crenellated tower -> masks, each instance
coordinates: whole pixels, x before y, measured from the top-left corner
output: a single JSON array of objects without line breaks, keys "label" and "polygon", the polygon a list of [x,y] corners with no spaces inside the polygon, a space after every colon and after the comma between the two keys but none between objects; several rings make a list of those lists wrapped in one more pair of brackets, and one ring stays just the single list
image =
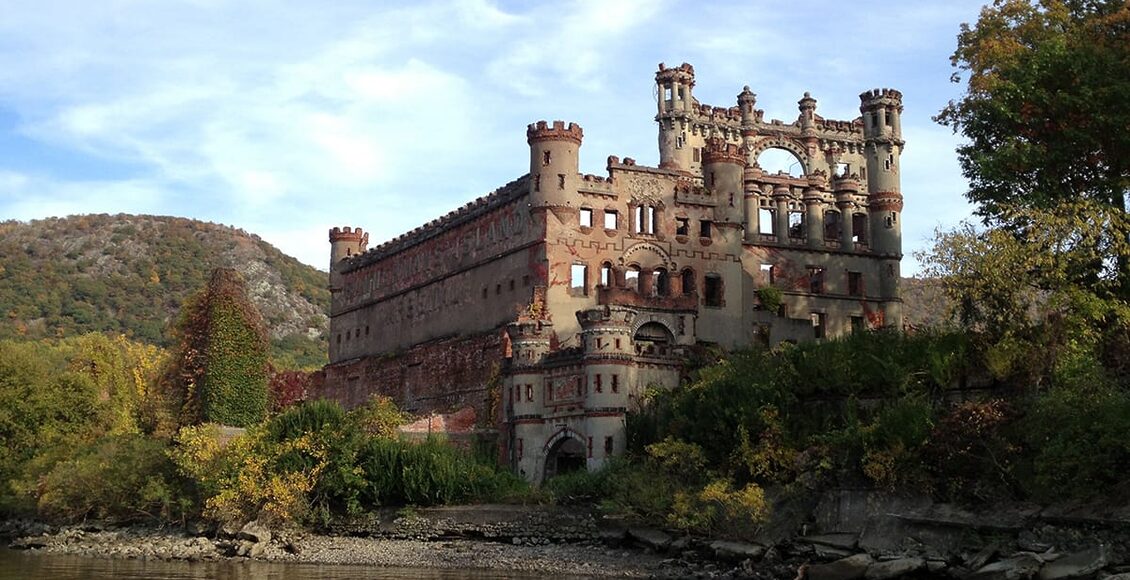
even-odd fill
[{"label": "crenellated tower", "polygon": [[530,147],[530,194],[531,204],[534,208],[567,206],[570,197],[578,190],[580,178],[579,169],[579,151],[583,138],[583,129],[575,123],[566,124],[562,121],[554,121],[551,125],[545,121],[539,121],[527,127],[527,140]]},{"label": "crenellated tower", "polygon": [[331,245],[331,256],[329,269],[330,275],[330,288],[333,292],[340,287],[335,275],[335,266],[343,260],[351,256],[365,252],[368,244],[368,234],[360,228],[336,227],[329,230],[329,241]]},{"label": "crenellated tower", "polygon": [[690,64],[684,63],[674,68],[668,68],[660,62],[655,78],[658,94],[658,111],[655,118],[659,125],[659,136],[660,168],[689,172],[692,166],[693,149],[688,141],[693,107],[694,68]]},{"label": "crenellated tower", "polygon": [[870,217],[871,250],[880,258],[880,298],[889,301],[885,316],[885,325],[901,325],[901,302],[898,302],[899,266],[902,254],[901,239],[901,214],[903,203],[900,182],[899,161],[904,143],[901,133],[902,94],[896,90],[884,88],[865,92],[860,95],[864,132],[868,202]]}]

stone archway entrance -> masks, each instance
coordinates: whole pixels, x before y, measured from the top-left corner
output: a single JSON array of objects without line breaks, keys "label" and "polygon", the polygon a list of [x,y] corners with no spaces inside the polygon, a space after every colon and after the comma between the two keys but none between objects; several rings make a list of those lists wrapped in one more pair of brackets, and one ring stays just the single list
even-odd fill
[{"label": "stone archway entrance", "polygon": [[658,322],[652,321],[644,324],[635,332],[634,340],[638,342],[647,342],[655,344],[659,344],[668,345],[674,343],[674,338],[669,330],[662,324]]},{"label": "stone archway entrance", "polygon": [[586,466],[586,450],[584,444],[574,437],[563,437],[550,448],[547,455],[544,478],[549,479],[557,475],[570,472],[584,470]]}]

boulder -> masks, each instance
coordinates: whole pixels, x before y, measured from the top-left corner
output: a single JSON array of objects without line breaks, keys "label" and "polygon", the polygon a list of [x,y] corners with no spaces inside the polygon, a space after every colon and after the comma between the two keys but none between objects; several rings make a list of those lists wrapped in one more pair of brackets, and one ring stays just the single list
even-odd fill
[{"label": "boulder", "polygon": [[713,541],[709,545],[716,557],[723,560],[737,561],[741,561],[749,559],[758,560],[765,554],[765,547],[760,545],[741,542],[729,541]]},{"label": "boulder", "polygon": [[855,580],[864,577],[868,569],[874,561],[870,555],[864,553],[851,556],[826,564],[817,564],[808,566],[806,572],[808,580]]},{"label": "boulder", "polygon": [[237,537],[242,540],[247,540],[256,543],[270,543],[273,534],[264,526],[257,521],[251,521],[244,525],[238,532]]},{"label": "boulder", "polygon": [[1100,546],[1091,549],[1071,554],[1044,565],[1037,576],[1038,580],[1059,580],[1089,576],[1106,566],[1109,561],[1106,546]]},{"label": "boulder", "polygon": [[922,569],[926,563],[923,558],[911,557],[913,558],[904,558],[874,563],[869,566],[865,574],[866,580],[889,580]]},{"label": "boulder", "polygon": [[1037,555],[1029,553],[1019,553],[1008,558],[982,566],[974,571],[968,580],[1022,580],[1030,578],[1040,571],[1044,563]]},{"label": "boulder", "polygon": [[859,535],[856,533],[828,533],[830,534],[812,535],[797,538],[796,542],[825,546],[845,550],[853,550],[857,548]]},{"label": "boulder", "polygon": [[629,528],[628,533],[629,537],[646,547],[656,551],[663,551],[671,544],[672,540],[670,535],[658,529],[641,527],[639,528]]}]

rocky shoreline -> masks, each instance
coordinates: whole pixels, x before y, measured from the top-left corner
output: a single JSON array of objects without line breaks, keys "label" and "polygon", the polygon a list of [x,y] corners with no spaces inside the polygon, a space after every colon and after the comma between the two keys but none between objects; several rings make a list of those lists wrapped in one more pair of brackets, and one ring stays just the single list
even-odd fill
[{"label": "rocky shoreline", "polygon": [[10,547],[48,553],[113,558],[203,561],[233,559],[414,568],[476,569],[590,577],[709,578],[755,578],[761,580],[890,580],[896,578],[946,578],[956,580],[1130,580],[1130,508],[1011,505],[973,513],[955,507],[906,497],[840,490],[788,515],[784,509],[752,542],[682,536],[659,529],[635,527],[604,519],[589,511],[541,506],[463,506],[382,512],[358,521],[340,522],[317,533],[266,529],[254,522],[237,529],[178,531],[135,527],[109,528],[94,525],[53,528],[37,522],[0,521],[0,537],[14,538]]}]

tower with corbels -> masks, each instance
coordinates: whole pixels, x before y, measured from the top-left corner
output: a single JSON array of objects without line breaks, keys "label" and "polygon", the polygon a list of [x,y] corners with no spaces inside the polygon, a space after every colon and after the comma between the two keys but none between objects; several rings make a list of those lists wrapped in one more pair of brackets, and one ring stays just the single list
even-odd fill
[{"label": "tower with corbels", "polygon": [[330,288],[331,292],[341,289],[340,277],[335,274],[335,266],[343,260],[366,251],[369,239],[368,233],[363,231],[361,227],[354,228],[348,226],[344,227],[334,227],[329,230],[329,241],[331,245],[331,258],[329,267],[330,277]]},{"label": "tower with corbels", "polygon": [[660,125],[659,140],[660,168],[689,172],[692,166],[693,150],[689,143],[689,136],[694,105],[692,91],[695,84],[694,67],[686,63],[673,68],[668,68],[661,63],[655,77],[658,99],[656,120]]},{"label": "tower with corbels", "polygon": [[723,139],[716,137],[707,141],[702,153],[703,171],[704,181],[717,201],[715,219],[718,225],[724,227],[728,225],[741,226],[744,220],[743,187],[744,170],[746,166],[747,158],[746,152],[738,144],[728,143]]},{"label": "tower with corbels", "polygon": [[901,319],[901,305],[898,300],[899,268],[902,253],[901,214],[903,207],[903,197],[901,192],[899,162],[904,143],[901,132],[902,94],[895,89],[883,88],[864,92],[860,96],[864,133],[872,250],[880,258],[880,297],[889,300],[885,316],[888,321]]},{"label": "tower with corbels", "polygon": [[579,125],[555,120],[551,125],[544,120],[527,126],[527,139],[530,149],[530,204],[532,208],[559,207],[570,205],[570,201],[578,189],[580,180],[579,167],[579,151],[583,138],[583,130]]}]

